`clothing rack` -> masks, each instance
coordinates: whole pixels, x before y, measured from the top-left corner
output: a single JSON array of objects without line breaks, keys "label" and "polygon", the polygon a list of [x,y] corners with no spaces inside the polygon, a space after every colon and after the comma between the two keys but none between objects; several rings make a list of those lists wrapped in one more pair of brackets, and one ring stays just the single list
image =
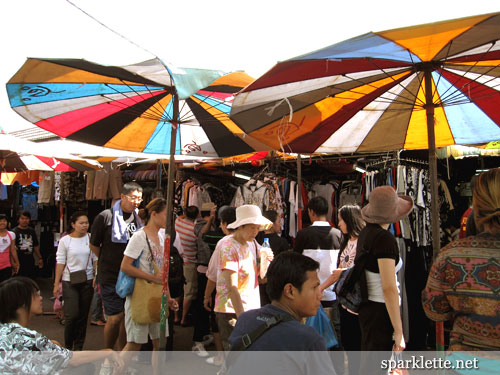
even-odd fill
[{"label": "clothing rack", "polygon": [[416,159],[406,158],[398,158],[390,157],[392,158],[383,159],[375,161],[365,163],[365,167],[368,168],[380,165],[380,164],[384,164],[384,168],[388,163],[396,162],[397,165],[401,164],[401,162],[408,163],[423,165],[428,167],[429,163],[426,161]]}]

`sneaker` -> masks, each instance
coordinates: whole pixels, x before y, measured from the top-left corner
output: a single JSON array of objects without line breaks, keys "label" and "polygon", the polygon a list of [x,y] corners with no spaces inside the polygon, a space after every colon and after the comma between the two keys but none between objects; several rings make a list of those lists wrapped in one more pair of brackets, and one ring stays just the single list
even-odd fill
[{"label": "sneaker", "polygon": [[209,356],[209,354],[205,349],[202,342],[194,342],[194,346],[192,348],[192,352],[199,356],[200,357],[205,357]]},{"label": "sneaker", "polygon": [[213,343],[214,340],[213,335],[208,334],[210,335],[206,335],[203,337],[203,341],[202,344],[205,346],[207,346]]},{"label": "sneaker", "polygon": [[222,360],[214,356],[215,357],[210,357],[205,360],[208,364],[216,366],[221,366],[224,362],[223,358]]}]

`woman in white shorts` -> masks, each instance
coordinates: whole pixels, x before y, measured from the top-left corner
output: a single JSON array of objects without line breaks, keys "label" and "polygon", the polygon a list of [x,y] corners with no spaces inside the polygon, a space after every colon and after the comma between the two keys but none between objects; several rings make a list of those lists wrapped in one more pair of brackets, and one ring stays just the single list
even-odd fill
[{"label": "woman in white shorts", "polygon": [[[164,236],[158,232],[161,228],[165,228],[166,218],[166,203],[165,199],[159,198],[155,198],[145,208],[140,210],[139,214],[145,225],[142,229],[135,232],[129,241],[125,250],[121,266],[121,270],[131,276],[149,281],[157,284],[161,284],[162,280],[161,274],[154,275],[152,255],[154,257],[154,261],[161,271],[163,266],[164,246]],[[153,344],[153,350],[157,351],[159,346],[160,328],[160,323],[140,324],[132,320],[131,315],[131,296],[127,296],[125,304],[125,323],[127,343],[123,350],[126,351],[139,351],[142,344],[148,343],[148,335],[150,336]],[[168,302],[169,306],[173,311],[178,310],[178,305],[176,301],[170,297],[170,293],[168,293]],[[139,257],[142,253],[139,263],[138,269],[132,265],[133,261]]]}]

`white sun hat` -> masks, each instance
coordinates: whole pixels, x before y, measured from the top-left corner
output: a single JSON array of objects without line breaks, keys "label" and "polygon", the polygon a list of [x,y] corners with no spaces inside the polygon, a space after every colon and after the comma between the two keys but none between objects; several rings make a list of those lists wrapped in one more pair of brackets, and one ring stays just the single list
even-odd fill
[{"label": "white sun hat", "polygon": [[262,215],[261,211],[259,207],[255,205],[242,205],[236,209],[236,221],[228,225],[227,228],[231,229],[235,229],[243,225],[248,224],[254,224],[262,226],[262,230],[269,228],[273,223]]}]

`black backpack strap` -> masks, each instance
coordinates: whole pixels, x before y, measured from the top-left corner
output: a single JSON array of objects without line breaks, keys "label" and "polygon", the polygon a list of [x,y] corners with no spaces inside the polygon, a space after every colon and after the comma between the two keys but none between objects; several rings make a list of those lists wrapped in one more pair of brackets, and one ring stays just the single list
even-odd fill
[{"label": "black backpack strap", "polygon": [[270,329],[282,322],[290,321],[295,320],[292,316],[288,315],[283,315],[279,314],[271,318],[251,332],[246,334],[242,336],[241,340],[234,345],[231,349],[231,352],[236,351],[242,351],[246,350],[261,336]]}]

